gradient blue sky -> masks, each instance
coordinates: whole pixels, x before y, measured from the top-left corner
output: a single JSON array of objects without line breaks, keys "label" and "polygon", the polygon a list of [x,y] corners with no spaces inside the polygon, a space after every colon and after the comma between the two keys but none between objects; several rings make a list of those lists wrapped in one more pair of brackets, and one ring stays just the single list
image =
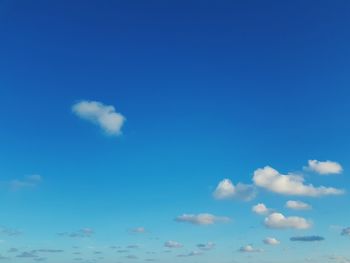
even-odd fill
[{"label": "gradient blue sky", "polygon": [[[350,78],[350,1],[62,1],[34,1],[0,0],[0,205],[0,259],[5,262],[61,262],[107,263],[152,261],[166,263],[189,262],[241,263],[350,262],[350,228],[349,192],[350,146]],[[271,190],[271,184],[262,187],[253,182],[254,171],[269,165],[284,175],[291,173],[301,175],[307,184],[345,189],[345,194],[318,197],[280,193]],[[103,128],[73,110],[74,104],[95,101],[102,107],[111,106],[126,118],[118,135],[106,134]],[[243,183],[257,192],[253,200],[218,200],[213,194],[219,183],[227,177],[234,184]],[[264,221],[273,212],[310,220],[308,229],[268,227]],[[184,214],[198,215],[202,213],[231,218],[229,222],[215,222],[209,225],[199,225],[173,220]],[[306,168],[308,160],[331,161],[342,166],[342,172],[325,176]],[[285,207],[287,200],[303,201],[312,206],[309,210],[292,210]],[[271,210],[262,215],[252,213],[252,206],[262,202]],[[307,237],[320,236],[325,240],[291,242],[290,237]],[[276,238],[281,243],[273,246],[262,243],[266,237]],[[166,248],[166,241],[178,242],[182,248]],[[216,243],[204,251],[198,244]]]}]

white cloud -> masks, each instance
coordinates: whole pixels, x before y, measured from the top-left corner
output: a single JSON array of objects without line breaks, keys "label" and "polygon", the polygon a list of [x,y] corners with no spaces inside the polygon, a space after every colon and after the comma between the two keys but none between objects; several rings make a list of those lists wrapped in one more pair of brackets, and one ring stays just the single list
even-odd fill
[{"label": "white cloud", "polygon": [[305,169],[313,171],[322,175],[333,174],[340,174],[343,170],[342,166],[339,163],[327,160],[328,161],[309,160],[308,163],[308,165]]},{"label": "white cloud", "polygon": [[72,110],[75,114],[81,118],[89,121],[100,126],[100,128],[104,130],[107,134],[114,135],[121,135],[121,129],[125,121],[125,117],[121,114],[115,111],[114,106],[108,105],[104,105],[103,103],[95,101],[82,101],[73,105]]},{"label": "white cloud", "polygon": [[276,238],[270,237],[268,237],[263,240],[264,244],[271,245],[276,245],[280,244],[280,240],[279,242]]},{"label": "white cloud", "polygon": [[262,203],[260,203],[252,207],[252,211],[257,214],[262,215],[266,215],[270,213],[271,213],[272,210],[266,207],[266,205]]},{"label": "white cloud", "polygon": [[20,180],[18,179],[17,179],[10,181],[10,188],[13,190],[21,190],[19,189],[34,187],[41,183],[42,179],[43,178],[39,175],[35,174],[34,175],[30,175],[25,177],[25,178]]},{"label": "white cloud", "polygon": [[220,181],[215,190],[213,194],[214,198],[223,200],[226,199],[240,199],[246,201],[252,200],[255,196],[256,195],[255,191],[255,187],[252,185],[250,185],[239,183],[235,186],[230,179],[222,179],[224,180]]},{"label": "white cloud", "polygon": [[131,232],[136,233],[145,233],[146,231],[144,227],[138,227],[133,229],[132,228]]},{"label": "white cloud", "polygon": [[174,219],[178,222],[184,222],[193,224],[198,225],[209,225],[217,223],[225,223],[230,221],[230,218],[226,217],[217,216],[210,214],[207,213],[204,213],[196,215],[192,214],[184,214]]},{"label": "white cloud", "polygon": [[238,250],[241,252],[246,253],[263,252],[263,250],[261,249],[257,249],[252,246],[252,245],[247,245],[242,247]]},{"label": "white cloud", "polygon": [[290,209],[297,210],[308,210],[312,209],[312,206],[306,203],[299,201],[298,201],[291,200],[287,201],[285,206]]},{"label": "white cloud", "polygon": [[285,229],[289,228],[296,229],[307,229],[311,227],[312,226],[311,222],[301,217],[292,216],[290,217],[285,217],[283,214],[279,213],[273,213],[266,217],[264,223],[268,228],[281,229]]},{"label": "white cloud", "polygon": [[285,175],[281,174],[276,170],[269,166],[255,170],[253,178],[254,183],[258,186],[266,189],[273,192],[281,194],[288,195],[308,196],[315,197],[329,195],[337,195],[344,194],[343,190],[330,187],[326,187],[322,186],[316,187],[311,184],[305,185],[303,176],[291,174]]},{"label": "white cloud", "polygon": [[165,247],[170,248],[182,248],[183,246],[181,243],[171,240],[167,241],[164,243],[164,245]]}]

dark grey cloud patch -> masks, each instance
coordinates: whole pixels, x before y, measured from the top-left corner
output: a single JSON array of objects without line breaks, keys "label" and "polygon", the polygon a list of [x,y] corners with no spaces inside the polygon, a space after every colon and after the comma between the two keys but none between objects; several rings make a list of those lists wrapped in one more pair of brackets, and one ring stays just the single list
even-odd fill
[{"label": "dark grey cloud patch", "polygon": [[342,229],[341,235],[346,236],[350,236],[350,227],[349,227]]},{"label": "dark grey cloud patch", "polygon": [[309,242],[321,241],[325,240],[325,238],[320,236],[316,236],[315,235],[311,236],[302,236],[292,237],[291,236],[290,241],[294,241]]}]

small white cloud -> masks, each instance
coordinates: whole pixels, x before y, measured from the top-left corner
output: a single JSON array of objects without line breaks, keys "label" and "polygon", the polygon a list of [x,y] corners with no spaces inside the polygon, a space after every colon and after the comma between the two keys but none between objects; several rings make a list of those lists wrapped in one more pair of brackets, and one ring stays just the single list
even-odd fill
[{"label": "small white cloud", "polygon": [[296,229],[307,229],[311,227],[312,226],[311,222],[301,217],[293,216],[289,217],[285,217],[283,214],[279,213],[273,213],[266,217],[264,222],[265,226],[269,228],[280,229],[289,229],[287,228]]},{"label": "small white cloud", "polygon": [[242,247],[238,250],[241,252],[246,253],[252,253],[263,252],[263,250],[261,249],[257,249],[255,248],[251,245],[247,245]]},{"label": "small white cloud", "polygon": [[176,221],[178,222],[182,222],[189,223],[197,225],[209,225],[217,223],[225,223],[230,221],[230,218],[226,217],[216,216],[211,214],[205,213],[203,213],[201,214],[196,215],[192,214],[184,214],[175,218]]},{"label": "small white cloud", "polygon": [[240,199],[246,201],[252,200],[256,195],[255,188],[253,185],[250,185],[239,183],[235,186],[230,179],[222,179],[224,180],[220,181],[213,194],[214,198],[223,200],[226,199]]},{"label": "small white cloud", "polygon": [[322,175],[333,174],[340,174],[343,170],[342,166],[339,163],[327,160],[328,161],[309,160],[308,162],[308,166],[304,169],[310,170],[314,172],[318,173]]},{"label": "small white cloud", "polygon": [[328,195],[337,195],[344,194],[343,190],[330,187],[326,187],[322,186],[316,187],[311,184],[305,185],[303,176],[291,174],[285,175],[281,174],[276,170],[269,166],[255,170],[253,178],[254,183],[258,186],[266,189],[273,192],[285,195],[289,195],[306,196],[316,197]]},{"label": "small white cloud", "polygon": [[276,238],[270,237],[268,237],[263,240],[264,244],[269,245],[276,245],[280,244],[280,240],[279,242]]},{"label": "small white cloud", "polygon": [[122,127],[125,121],[125,117],[119,113],[115,110],[114,106],[108,105],[104,105],[103,103],[95,101],[82,101],[73,105],[72,110],[77,116],[81,118],[89,121],[100,126],[100,128],[104,130],[107,134],[114,135],[120,135]]},{"label": "small white cloud", "polygon": [[262,215],[266,215],[272,212],[272,210],[266,207],[266,205],[262,203],[260,203],[252,207],[252,211],[257,214]]},{"label": "small white cloud", "polygon": [[287,201],[285,206],[290,209],[297,210],[308,210],[312,209],[312,206],[306,203],[300,201],[290,200],[288,201]]},{"label": "small white cloud", "polygon": [[182,248],[183,246],[182,244],[176,241],[170,240],[168,242],[167,240],[164,244],[165,247],[170,248]]}]

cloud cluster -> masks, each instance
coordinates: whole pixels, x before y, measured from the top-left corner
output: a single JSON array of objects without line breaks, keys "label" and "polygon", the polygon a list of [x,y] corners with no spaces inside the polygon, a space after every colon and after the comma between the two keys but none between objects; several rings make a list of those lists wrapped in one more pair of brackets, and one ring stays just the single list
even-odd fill
[{"label": "cloud cluster", "polygon": [[300,201],[290,200],[288,201],[287,201],[285,206],[290,209],[295,210],[310,210],[312,207],[308,204]]},{"label": "cloud cluster", "polygon": [[108,105],[104,105],[103,103],[95,101],[82,101],[73,105],[72,110],[77,116],[81,118],[89,121],[97,125],[108,134],[113,135],[120,135],[122,127],[125,121],[125,117],[119,113],[115,110],[114,106]]},{"label": "cloud cluster", "polygon": [[218,199],[219,200],[238,199],[246,201],[252,200],[256,195],[255,187],[252,185],[250,185],[239,183],[236,185],[233,184],[231,180],[227,179],[222,179],[224,180],[220,181],[215,190],[213,194],[214,198]]},{"label": "cloud cluster", "polygon": [[264,222],[265,226],[269,228],[282,229],[292,228],[293,229],[307,229],[311,227],[312,226],[311,222],[301,217],[292,216],[290,217],[285,217],[283,214],[279,213],[273,213],[266,217]]},{"label": "cloud cluster", "polygon": [[307,170],[309,170],[318,173],[322,175],[333,174],[340,174],[343,170],[342,166],[339,163],[327,160],[328,161],[309,160],[308,162],[308,166],[304,168]]},{"label": "cloud cluster", "polygon": [[217,216],[211,214],[205,213],[203,213],[201,214],[196,215],[192,214],[184,214],[175,218],[175,221],[189,223],[197,225],[211,225],[217,223],[225,223],[230,221],[230,218],[227,217]]},{"label": "cloud cluster", "polygon": [[344,194],[344,191],[336,188],[320,186],[316,187],[311,184],[304,184],[304,178],[299,175],[291,174],[285,175],[280,173],[276,170],[269,166],[255,170],[253,178],[254,183],[258,186],[266,189],[272,192],[285,195],[290,195],[307,196],[316,197],[328,195],[337,195]]}]

